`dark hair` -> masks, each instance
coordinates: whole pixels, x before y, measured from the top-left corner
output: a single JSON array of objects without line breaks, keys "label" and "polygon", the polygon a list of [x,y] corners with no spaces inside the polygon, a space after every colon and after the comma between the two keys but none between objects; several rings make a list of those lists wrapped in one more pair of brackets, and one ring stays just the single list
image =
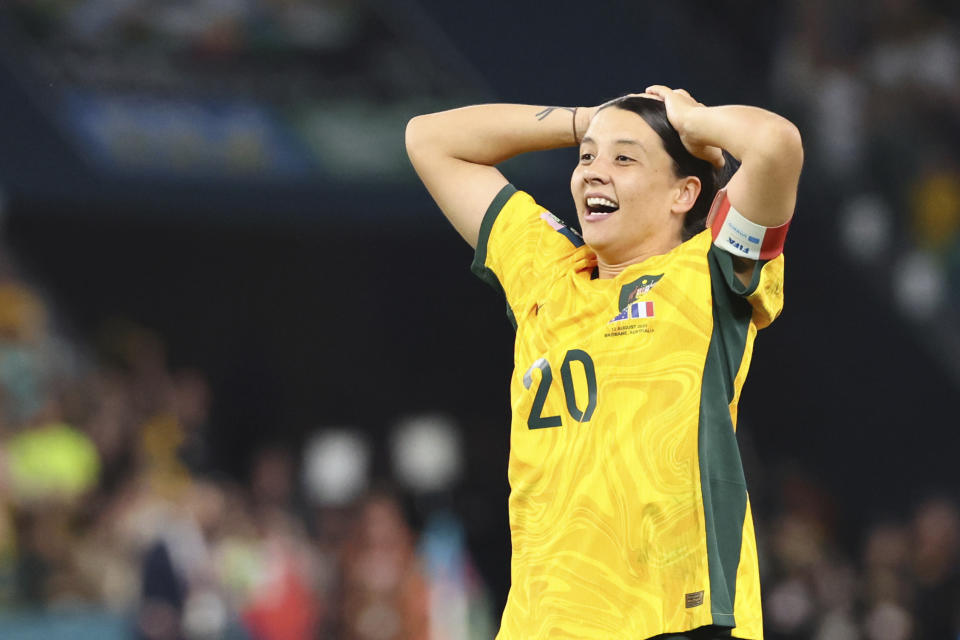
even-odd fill
[{"label": "dark hair", "polygon": [[694,204],[686,214],[683,226],[683,241],[687,240],[704,230],[706,218],[717,191],[724,186],[734,170],[735,161],[729,154],[724,153],[726,163],[722,169],[718,169],[708,162],[693,155],[685,148],[678,133],[668,120],[665,103],[656,99],[638,96],[625,96],[607,102],[602,108],[615,107],[632,112],[642,117],[661,139],[665,150],[672,159],[675,177],[697,176],[701,184],[701,191]]}]

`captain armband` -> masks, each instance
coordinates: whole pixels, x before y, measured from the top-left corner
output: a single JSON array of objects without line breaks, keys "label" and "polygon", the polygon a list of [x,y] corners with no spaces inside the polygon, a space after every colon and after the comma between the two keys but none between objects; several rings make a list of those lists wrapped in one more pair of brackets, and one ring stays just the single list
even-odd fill
[{"label": "captain armband", "polygon": [[776,227],[765,227],[749,220],[742,215],[731,205],[725,189],[721,189],[716,195],[707,218],[712,234],[714,245],[736,256],[756,260],[771,260],[782,253],[786,235],[791,221]]}]

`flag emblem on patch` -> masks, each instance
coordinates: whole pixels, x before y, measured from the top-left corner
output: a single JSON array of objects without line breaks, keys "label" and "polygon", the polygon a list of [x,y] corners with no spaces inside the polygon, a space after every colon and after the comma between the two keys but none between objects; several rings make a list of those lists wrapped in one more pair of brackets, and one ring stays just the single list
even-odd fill
[{"label": "flag emblem on patch", "polygon": [[551,228],[567,238],[574,246],[578,247],[583,246],[584,242],[581,236],[576,230],[572,229],[565,224],[555,215],[548,211],[544,211],[539,217],[546,222]]},{"label": "flag emblem on patch", "polygon": [[654,301],[641,301],[639,302],[634,302],[625,307],[621,312],[610,321],[610,323],[631,319],[648,318],[654,317]]},{"label": "flag emblem on patch", "polygon": [[662,278],[664,274],[659,274],[655,275],[643,275],[631,282],[621,287],[618,303],[618,309],[624,309],[630,304],[637,301],[639,298],[649,292],[658,281]]}]

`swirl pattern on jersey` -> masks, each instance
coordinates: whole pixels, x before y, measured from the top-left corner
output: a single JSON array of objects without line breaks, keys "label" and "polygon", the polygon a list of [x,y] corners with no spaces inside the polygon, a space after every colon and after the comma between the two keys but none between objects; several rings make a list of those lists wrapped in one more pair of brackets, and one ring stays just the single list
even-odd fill
[{"label": "swirl pattern on jersey", "polygon": [[[512,583],[498,638],[644,638],[737,619],[736,638],[761,638],[756,549],[748,506],[735,534],[741,542],[732,611],[716,612],[711,601],[711,569],[700,473],[701,396],[708,350],[715,333],[714,285],[708,261],[710,233],[701,234],[668,253],[631,266],[612,280],[592,279],[593,253],[547,218],[530,196],[507,186],[486,216],[474,267],[501,285],[517,327],[514,373],[511,380],[512,423],[509,468]],[[759,284],[746,296],[754,315],[732,371],[736,374],[726,422],[732,424],[757,327],[769,325],[782,305],[782,258],[763,266]],[[621,289],[648,274],[654,283],[629,300],[644,303],[643,311],[621,314]]]}]

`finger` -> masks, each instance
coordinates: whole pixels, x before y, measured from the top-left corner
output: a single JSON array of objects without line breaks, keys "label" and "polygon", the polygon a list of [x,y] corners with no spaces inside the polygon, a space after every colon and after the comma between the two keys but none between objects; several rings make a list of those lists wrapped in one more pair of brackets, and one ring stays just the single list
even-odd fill
[{"label": "finger", "polygon": [[698,156],[702,159],[707,161],[712,165],[720,169],[725,163],[722,151],[720,148],[712,146],[704,146],[699,151]]},{"label": "finger", "polygon": [[663,85],[652,85],[646,88],[646,93],[658,96],[662,99],[664,99],[673,92],[670,88]]},{"label": "finger", "polygon": [[692,101],[695,105],[700,106],[705,106],[703,103],[699,101],[690,94],[687,90],[683,89],[675,89],[674,92],[687,98]]},{"label": "finger", "polygon": [[714,146],[701,146],[697,147],[688,147],[688,151],[696,157],[700,159],[709,162],[714,168],[723,168],[725,165],[725,158],[721,148]]},{"label": "finger", "polygon": [[674,93],[681,95],[687,98],[693,102],[697,106],[703,107],[706,106],[691,95],[687,90],[683,89],[674,89]]}]

